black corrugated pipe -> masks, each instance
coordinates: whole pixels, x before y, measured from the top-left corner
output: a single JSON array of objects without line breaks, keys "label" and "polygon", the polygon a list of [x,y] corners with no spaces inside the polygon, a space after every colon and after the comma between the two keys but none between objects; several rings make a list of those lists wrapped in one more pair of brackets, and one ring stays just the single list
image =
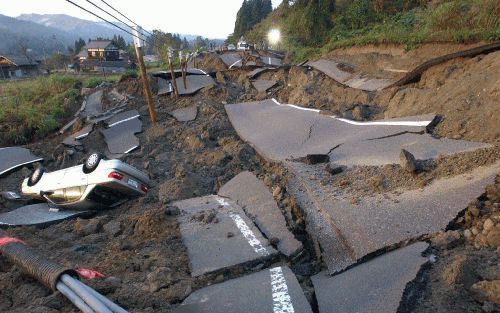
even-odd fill
[{"label": "black corrugated pipe", "polygon": [[85,285],[78,280],[78,275],[76,271],[62,266],[45,258],[38,253],[28,248],[25,243],[18,239],[10,236],[4,231],[0,229],[0,253],[26,273],[39,281],[49,288],[54,291],[58,290],[72,302],[77,307],[84,313],[126,313],[128,312],[91,288]]}]

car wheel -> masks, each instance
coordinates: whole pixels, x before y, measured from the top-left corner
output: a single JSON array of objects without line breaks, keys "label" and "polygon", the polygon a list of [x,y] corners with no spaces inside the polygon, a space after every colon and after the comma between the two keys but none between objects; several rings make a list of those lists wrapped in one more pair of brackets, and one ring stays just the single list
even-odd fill
[{"label": "car wheel", "polygon": [[39,182],[43,175],[45,171],[46,170],[42,167],[37,167],[31,175],[28,180],[28,186],[30,186],[30,187],[35,185]]},{"label": "car wheel", "polygon": [[103,157],[98,153],[93,153],[89,155],[84,163],[83,168],[83,172],[86,173],[90,173],[92,172],[98,167],[99,163]]}]

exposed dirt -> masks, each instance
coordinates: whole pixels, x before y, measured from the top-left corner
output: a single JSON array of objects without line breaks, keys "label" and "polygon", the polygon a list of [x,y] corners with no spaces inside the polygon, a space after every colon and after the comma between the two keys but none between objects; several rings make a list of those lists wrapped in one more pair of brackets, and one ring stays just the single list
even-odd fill
[{"label": "exposed dirt", "polygon": [[[321,262],[314,259],[299,208],[287,190],[286,173],[280,164],[264,161],[250,146],[239,139],[225,113],[223,104],[275,97],[281,102],[319,108],[331,113],[362,120],[430,113],[442,114],[444,118],[434,131],[435,135],[494,143],[495,147],[425,162],[427,170],[417,174],[406,173],[399,165],[380,167],[356,167],[335,175],[325,172],[325,183],[344,187],[346,192],[363,195],[402,188],[409,189],[419,188],[435,179],[468,172],[478,166],[490,164],[499,159],[499,123],[497,111],[499,106],[499,52],[470,59],[454,60],[429,69],[418,83],[376,93],[369,93],[341,86],[320,72],[300,67],[288,67],[260,74],[258,79],[278,79],[278,85],[264,94],[258,94],[246,77],[247,69],[226,70],[225,65],[213,55],[204,56],[200,68],[218,72],[218,85],[177,101],[169,97],[155,98],[159,121],[155,126],[149,122],[147,109],[142,96],[142,84],[134,78],[116,85],[117,90],[132,96],[127,108],[138,109],[142,117],[144,132],[138,135],[142,148],[124,157],[124,161],[149,173],[155,185],[145,197],[130,201],[114,209],[102,211],[90,218],[67,221],[44,228],[29,227],[15,228],[8,231],[52,259],[71,267],[91,268],[106,274],[106,279],[86,282],[132,312],[169,312],[193,291],[206,285],[257,270],[244,268],[197,280],[191,279],[188,259],[180,235],[175,214],[167,205],[172,201],[215,193],[225,183],[241,171],[249,170],[255,173],[269,188],[286,218],[289,227],[308,249],[299,257],[289,262],[309,300],[314,304],[314,296],[309,277],[321,270]],[[498,258],[500,224],[499,199],[500,182],[497,178],[496,185],[488,187],[486,196],[475,202],[451,224],[447,232],[430,235],[431,249],[427,252],[436,256],[436,261],[422,270],[416,282],[408,288],[400,312],[493,312],[497,309],[495,291],[499,279]],[[60,294],[51,292],[37,282],[29,278],[0,257],[0,312],[78,312]],[[90,136],[82,140],[85,149],[64,149],[58,146],[66,135],[55,135],[27,146],[36,154],[45,157],[44,166],[50,170],[79,164],[90,151],[106,149],[99,126]],[[432,55],[432,46],[426,47],[419,51],[404,53],[400,47],[364,47],[332,52],[331,57],[341,56],[350,63],[370,65],[370,60],[378,60],[383,66],[409,67]],[[21,180],[31,172],[29,166],[0,178],[0,189],[19,191]],[[193,105],[199,107],[196,121],[179,123],[167,113],[172,110]],[[25,203],[14,204],[0,201],[0,212],[8,211]],[[437,50],[447,53],[465,48],[438,46]],[[391,57],[376,57],[389,52],[385,50],[391,50]],[[398,57],[408,59],[407,63],[395,61]]]},{"label": "exposed dirt", "polygon": [[[295,66],[287,69],[261,74],[258,79],[276,79],[280,81],[281,88],[277,88],[275,95],[280,102],[296,104],[321,109],[337,115],[360,120],[402,117],[428,113],[433,113],[442,117],[442,121],[433,131],[436,136],[500,144],[500,116],[497,111],[500,106],[500,51],[471,58],[463,58],[455,59],[433,67],[426,71],[419,82],[404,86],[391,88],[375,92],[367,92],[343,86],[318,71]],[[374,47],[368,47],[365,53],[360,47],[349,50],[334,51],[330,55],[343,56],[364,70],[371,68],[382,68],[376,60],[388,58],[388,65],[397,60],[411,68],[428,58],[432,50],[428,45],[406,54],[394,47],[387,52],[382,48],[390,57],[383,53],[377,54]],[[469,45],[438,45],[439,54],[444,54],[474,47]],[[405,75],[400,72],[397,77]]]},{"label": "exposed dirt", "polygon": [[433,160],[419,161],[423,169],[415,173],[410,172],[402,168],[399,164],[395,164],[383,166],[358,166],[344,170],[340,173],[332,176],[329,172],[333,166],[329,164],[329,169],[325,169],[323,177],[317,177],[325,185],[331,184],[333,186],[342,188],[344,192],[358,197],[370,195],[374,193],[389,192],[394,191],[399,189],[410,190],[422,188],[437,179],[449,177],[467,173],[479,166],[484,166],[493,164],[500,159],[500,147],[492,147],[469,152],[461,153],[450,156],[439,157]]}]

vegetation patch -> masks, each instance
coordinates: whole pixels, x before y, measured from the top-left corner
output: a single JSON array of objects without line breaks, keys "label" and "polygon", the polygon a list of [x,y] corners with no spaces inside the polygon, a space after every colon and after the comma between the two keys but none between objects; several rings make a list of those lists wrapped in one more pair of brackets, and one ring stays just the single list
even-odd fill
[{"label": "vegetation patch", "polygon": [[0,145],[15,144],[24,144],[36,139],[42,138],[59,128],[66,119],[71,116],[74,110],[72,108],[76,105],[75,101],[79,95],[81,84],[77,79],[69,76],[52,75],[48,77],[40,77],[34,80],[10,82],[0,85]]}]

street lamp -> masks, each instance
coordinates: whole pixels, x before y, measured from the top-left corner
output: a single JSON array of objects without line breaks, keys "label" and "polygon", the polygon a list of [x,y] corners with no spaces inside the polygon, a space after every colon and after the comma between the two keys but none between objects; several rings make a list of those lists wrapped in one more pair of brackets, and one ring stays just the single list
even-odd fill
[{"label": "street lamp", "polygon": [[270,44],[274,46],[274,45],[278,44],[281,38],[281,34],[279,29],[271,29],[268,34],[268,39],[270,43]]}]

